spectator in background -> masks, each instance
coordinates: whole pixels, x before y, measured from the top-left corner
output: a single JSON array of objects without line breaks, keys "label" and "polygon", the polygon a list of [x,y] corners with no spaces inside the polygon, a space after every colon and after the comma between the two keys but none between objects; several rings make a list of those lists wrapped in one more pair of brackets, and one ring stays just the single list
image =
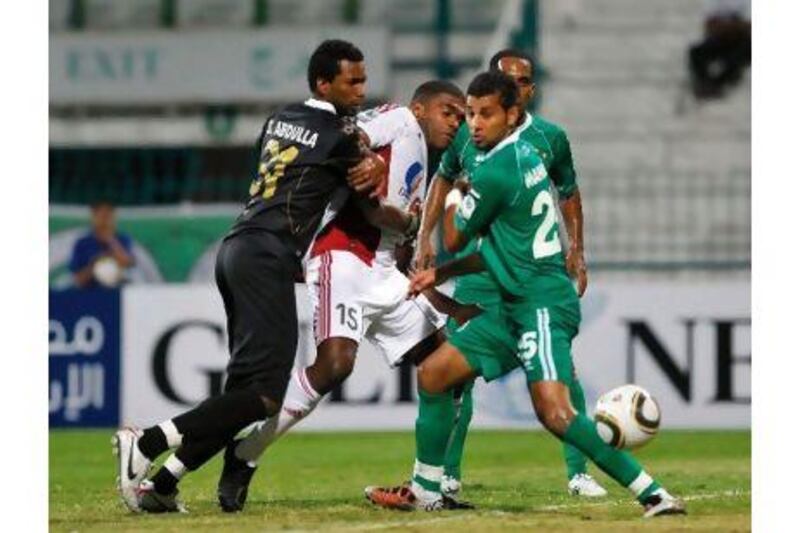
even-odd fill
[{"label": "spectator in background", "polygon": [[72,273],[75,286],[81,288],[90,288],[102,286],[109,287],[117,287],[124,278],[125,270],[133,266],[132,242],[129,236],[116,232],[116,218],[114,205],[107,201],[99,201],[91,206],[91,232],[76,241],[73,248],[69,264],[69,268]]},{"label": "spectator in background", "polygon": [[740,81],[745,68],[749,67],[751,62],[751,39],[750,0],[715,0],[709,3],[704,28],[704,39],[689,49],[689,63],[693,93],[697,99],[721,98],[726,88],[735,85]]}]

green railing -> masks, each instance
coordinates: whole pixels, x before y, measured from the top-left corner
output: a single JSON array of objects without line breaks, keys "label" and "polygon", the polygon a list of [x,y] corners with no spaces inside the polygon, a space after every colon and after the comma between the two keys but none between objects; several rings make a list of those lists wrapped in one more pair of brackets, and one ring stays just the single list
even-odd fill
[{"label": "green railing", "polygon": [[242,201],[246,196],[249,182],[256,165],[257,152],[253,148],[237,147],[214,148],[179,147],[175,148],[50,148],[49,198],[50,204],[89,204],[98,200],[109,200],[119,205],[159,205],[186,202],[209,203]]}]

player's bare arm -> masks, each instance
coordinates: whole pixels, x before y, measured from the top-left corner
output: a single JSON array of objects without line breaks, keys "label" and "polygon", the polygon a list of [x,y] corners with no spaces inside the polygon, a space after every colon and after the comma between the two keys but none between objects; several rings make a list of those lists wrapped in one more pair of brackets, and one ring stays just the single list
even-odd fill
[{"label": "player's bare arm", "polygon": [[431,187],[426,199],[422,215],[420,230],[417,240],[417,247],[414,260],[414,266],[418,269],[422,269],[431,267],[435,261],[436,250],[432,240],[433,231],[442,215],[444,207],[445,198],[452,188],[452,183],[438,175],[434,176]]},{"label": "player's bare arm", "polygon": [[107,241],[112,258],[123,268],[131,267],[135,262],[133,256],[127,252],[120,242],[113,236]]},{"label": "player's bare arm", "polygon": [[381,229],[385,229],[411,237],[415,235],[419,227],[419,215],[413,208],[409,211],[405,211],[396,207],[362,195],[356,195],[356,203],[364,215],[368,223]]},{"label": "player's bare arm", "polygon": [[584,256],[583,223],[582,203],[580,191],[576,189],[572,195],[560,202],[560,206],[570,243],[566,256],[566,264],[568,272],[577,282],[577,290],[580,297],[585,293],[588,283],[588,276]]},{"label": "player's bare arm", "polygon": [[456,226],[455,221],[455,214],[463,198],[463,192],[457,187],[451,189],[445,200],[445,213],[443,221],[443,244],[446,250],[451,253],[455,253],[463,249],[468,243],[470,238],[459,230]]},{"label": "player's bare arm", "polygon": [[454,277],[480,272],[486,269],[485,265],[479,253],[475,253],[447,262],[438,267],[426,269],[415,273],[410,280],[409,289],[409,296],[415,296],[422,292],[437,286]]}]

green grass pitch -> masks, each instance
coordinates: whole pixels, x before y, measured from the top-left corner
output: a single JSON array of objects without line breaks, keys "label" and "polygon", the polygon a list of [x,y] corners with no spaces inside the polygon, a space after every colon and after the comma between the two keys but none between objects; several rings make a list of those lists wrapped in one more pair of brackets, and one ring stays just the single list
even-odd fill
[{"label": "green grass pitch", "polygon": [[49,522],[52,531],[254,531],[277,530],[312,531],[356,530],[405,531],[456,530],[475,532],[496,530],[589,531],[749,531],[751,527],[750,460],[750,432],[664,431],[649,445],[636,453],[650,473],[659,478],[670,491],[685,498],[690,515],[686,517],[666,517],[643,522],[640,509],[625,492],[592,466],[592,472],[610,491],[609,497],[589,501],[568,496],[559,442],[541,431],[473,431],[468,438],[464,465],[465,485],[463,496],[480,507],[475,511],[446,511],[435,513],[402,513],[373,508],[363,497],[362,487],[369,484],[397,484],[409,476],[413,458],[413,434],[409,432],[387,433],[292,433],[272,448],[255,476],[246,510],[236,515],[223,515],[216,506],[215,487],[221,464],[220,456],[182,481],[182,497],[190,511],[188,515],[132,515],[123,508],[114,489],[115,463],[109,442],[112,430],[100,431],[51,431],[49,459]]}]

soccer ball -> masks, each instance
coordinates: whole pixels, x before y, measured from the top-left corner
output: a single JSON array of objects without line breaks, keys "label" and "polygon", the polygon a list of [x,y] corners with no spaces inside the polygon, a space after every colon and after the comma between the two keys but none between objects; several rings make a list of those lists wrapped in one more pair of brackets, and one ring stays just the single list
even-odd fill
[{"label": "soccer ball", "polygon": [[95,262],[93,269],[94,278],[104,287],[113,288],[118,286],[122,279],[122,271],[117,263],[113,258],[107,256],[99,259]]},{"label": "soccer ball", "polygon": [[636,449],[647,443],[658,433],[661,417],[660,408],[651,394],[641,387],[632,384],[628,384],[614,389],[602,395],[597,401],[594,418],[598,433],[605,442],[618,449]]}]

